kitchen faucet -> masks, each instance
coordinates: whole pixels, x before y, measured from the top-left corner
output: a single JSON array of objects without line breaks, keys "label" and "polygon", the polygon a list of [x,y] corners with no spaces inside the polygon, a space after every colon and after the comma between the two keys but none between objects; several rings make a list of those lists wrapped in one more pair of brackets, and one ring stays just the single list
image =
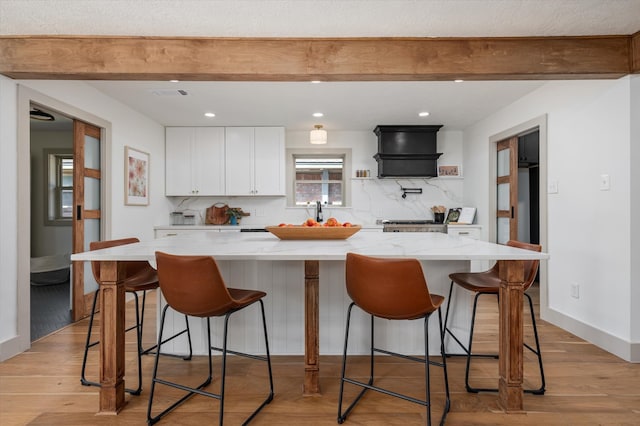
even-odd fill
[{"label": "kitchen faucet", "polygon": [[321,201],[316,201],[316,222],[320,223],[323,222],[323,215]]}]

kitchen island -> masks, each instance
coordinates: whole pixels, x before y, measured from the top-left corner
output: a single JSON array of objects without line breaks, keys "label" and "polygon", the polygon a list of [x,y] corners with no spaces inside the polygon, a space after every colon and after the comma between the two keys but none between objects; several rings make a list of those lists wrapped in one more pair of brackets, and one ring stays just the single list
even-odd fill
[{"label": "kitchen island", "polygon": [[[524,260],[549,258],[546,254],[517,249],[485,242],[438,233],[396,233],[360,232],[345,240],[283,241],[268,233],[204,233],[200,235],[178,236],[71,255],[73,261],[101,261],[101,323],[101,364],[100,412],[117,413],[124,405],[124,290],[121,280],[123,271],[117,261],[132,260],[155,261],[155,251],[161,251],[178,255],[206,255],[215,257],[219,262],[285,262],[293,267],[300,266],[299,283],[301,287],[304,270],[304,349],[305,367],[302,391],[307,395],[320,394],[319,341],[320,308],[319,301],[321,263],[343,265],[346,253],[353,252],[370,256],[403,258],[407,257],[416,258],[424,262],[457,262],[458,268],[449,272],[459,271],[459,266],[475,260],[496,260],[500,263],[503,282],[500,294],[500,356],[499,403],[508,412],[523,411],[522,382],[522,351],[523,331],[522,312],[524,269]],[[255,279],[246,280],[253,284],[264,279],[266,274],[253,274]],[[236,282],[231,279],[229,286],[236,286]]]}]

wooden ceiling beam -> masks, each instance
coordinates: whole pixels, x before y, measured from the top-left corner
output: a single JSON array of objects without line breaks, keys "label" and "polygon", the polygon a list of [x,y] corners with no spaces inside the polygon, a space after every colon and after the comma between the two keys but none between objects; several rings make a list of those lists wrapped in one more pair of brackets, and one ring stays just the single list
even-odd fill
[{"label": "wooden ceiling beam", "polygon": [[640,73],[640,32],[638,32],[631,36],[630,60],[631,73]]},{"label": "wooden ceiling beam", "polygon": [[473,80],[616,78],[638,71],[640,40],[637,34],[631,36],[488,38],[201,38],[62,36],[0,36],[0,74],[17,79],[144,80],[237,81],[304,81],[315,79],[330,81],[370,81],[377,80],[430,81],[460,79]]}]

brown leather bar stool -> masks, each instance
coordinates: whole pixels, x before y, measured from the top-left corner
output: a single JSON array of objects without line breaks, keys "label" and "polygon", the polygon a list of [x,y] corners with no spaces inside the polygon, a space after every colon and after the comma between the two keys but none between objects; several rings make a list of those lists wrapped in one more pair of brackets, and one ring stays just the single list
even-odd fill
[{"label": "brown leather bar stool", "polygon": [[[492,269],[482,272],[476,272],[454,273],[449,275],[451,282],[445,320],[445,336],[447,332],[464,351],[467,358],[465,374],[465,385],[468,392],[497,392],[498,388],[476,388],[469,385],[469,374],[471,359],[475,357],[498,358],[498,354],[484,354],[472,352],[473,337],[478,299],[482,295],[494,295],[498,298],[501,281],[499,277],[499,266],[497,262]],[[449,312],[454,284],[475,293],[470,331],[469,342],[467,347],[458,339],[448,327]],[[525,273],[524,294],[528,300],[535,341],[535,349],[524,341],[524,346],[537,356],[539,367],[541,383],[540,387],[536,389],[525,389],[524,392],[542,395],[545,391],[545,381],[542,358],[532,300],[526,292],[534,282],[539,266],[539,260],[525,261]],[[506,245],[513,247],[541,252],[541,245],[525,243],[513,240],[509,240]]]},{"label": "brown leather bar stool", "polygon": [[[427,417],[427,424],[431,425],[431,410],[430,365],[443,368],[445,394],[445,402],[440,424],[444,424],[450,405],[450,400],[445,351],[443,343],[443,334],[441,308],[444,297],[430,293],[420,263],[415,259],[384,259],[368,257],[348,252],[346,259],[346,282],[347,292],[353,301],[348,307],[338,409],[338,423],[342,424],[367,390],[372,390],[425,406]],[[374,385],[374,352],[399,357],[424,364],[426,392],[425,400],[421,400],[383,388]],[[411,320],[422,319],[424,323],[424,358],[405,355],[378,348],[374,344],[374,317],[390,320]],[[370,334],[370,372],[368,382],[364,382],[346,377],[347,352],[351,314],[355,305],[370,315],[371,319]],[[441,363],[429,359],[429,317],[436,311],[438,312],[441,358]],[[346,410],[342,411],[343,391],[345,382],[363,388]]]},{"label": "brown leather bar stool", "polygon": [[[156,348],[157,344],[146,349],[142,348],[142,338],[145,304],[147,291],[157,289],[159,285],[156,271],[147,261],[126,261],[125,266],[125,277],[123,283],[126,291],[134,296],[136,321],[134,325],[128,327],[125,331],[136,330],[137,342],[138,386],[134,389],[125,389],[129,394],[139,395],[142,388],[141,356],[150,353]],[[101,386],[98,382],[87,380],[85,375],[88,352],[90,348],[100,344],[99,340],[91,342],[91,337],[99,291],[99,288],[94,294],[85,347],[81,372],[81,383],[85,386]],[[90,250],[96,250],[140,242],[137,238],[125,238],[116,240],[96,241],[90,243]],[[192,347],[187,317],[185,329],[165,341],[169,341],[187,332],[189,346],[189,355],[180,357],[186,360],[191,359]],[[100,283],[100,261],[92,261],[91,265],[93,274],[96,282]],[[138,292],[142,292],[142,309],[140,313]]]},{"label": "brown leather bar stool", "polygon": [[[208,377],[196,388],[158,378],[158,370],[159,356],[156,357],[152,380],[147,416],[147,421],[150,425],[156,423],[165,415],[196,394],[210,397],[220,401],[219,424],[223,425],[227,357],[228,353],[266,362],[269,376],[269,392],[266,398],[261,404],[242,424],[248,424],[273,398],[273,382],[263,299],[267,294],[261,291],[229,288],[225,284],[214,258],[207,256],[177,256],[156,251],[156,257],[160,287],[167,303],[162,312],[158,347],[160,351],[162,331],[164,327],[166,312],[169,307],[183,314],[207,319],[208,359]],[[232,314],[252,305],[259,301],[262,317],[266,356],[261,356],[234,351],[227,349],[228,322]],[[152,407],[156,383],[187,391],[186,395],[152,418]],[[222,353],[222,360],[220,386],[220,394],[202,390],[212,382],[212,349]],[[224,317],[223,348],[211,346],[211,330],[210,317]]]}]

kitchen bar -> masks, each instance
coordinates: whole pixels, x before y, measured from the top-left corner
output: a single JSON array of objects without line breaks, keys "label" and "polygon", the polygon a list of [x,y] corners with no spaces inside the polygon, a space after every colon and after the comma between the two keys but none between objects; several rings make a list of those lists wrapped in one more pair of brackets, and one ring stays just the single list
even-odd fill
[{"label": "kitchen bar", "polygon": [[361,232],[345,240],[283,241],[268,233],[217,233],[172,237],[72,255],[72,261],[101,261],[103,283],[101,287],[101,340],[106,343],[101,346],[101,383],[99,412],[116,414],[124,405],[124,289],[119,279],[123,271],[118,266],[118,260],[145,260],[153,262],[157,250],[179,255],[210,255],[221,261],[304,261],[305,311],[305,353],[304,394],[309,395],[320,393],[319,380],[319,306],[318,302],[320,262],[329,261],[343,262],[348,251],[377,257],[416,258],[422,261],[453,261],[496,260],[502,263],[501,268],[503,283],[500,296],[500,356],[499,403],[506,412],[519,412],[523,410],[522,384],[522,341],[523,337],[522,316],[522,302],[523,260],[547,259],[548,255],[465,238],[460,238],[441,233],[398,233]]}]

